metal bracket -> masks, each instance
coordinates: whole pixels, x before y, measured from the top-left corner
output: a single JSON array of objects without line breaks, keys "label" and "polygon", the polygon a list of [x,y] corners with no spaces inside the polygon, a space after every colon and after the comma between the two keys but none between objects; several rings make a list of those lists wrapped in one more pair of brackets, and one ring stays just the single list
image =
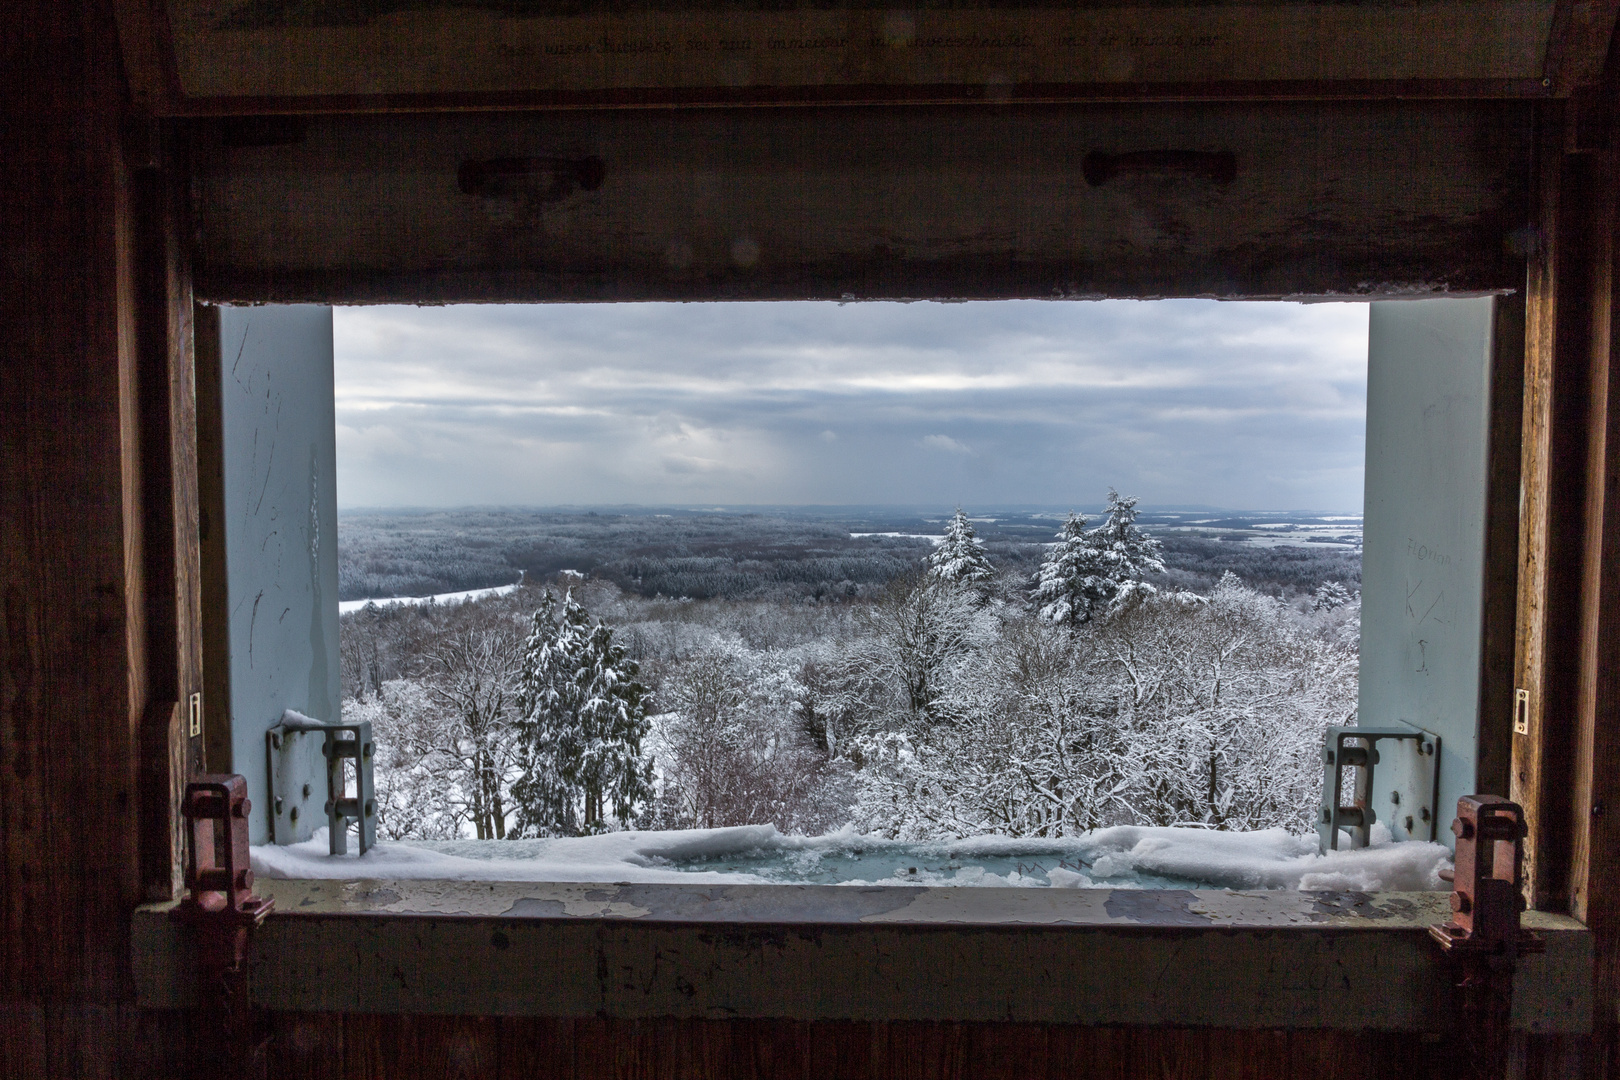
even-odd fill
[{"label": "metal bracket", "polygon": [[260,924],[274,907],[274,900],[253,895],[249,848],[248,815],[251,809],[243,776],[231,774],[203,774],[187,785],[182,806],[187,835],[186,896],[173,911],[173,918],[194,927],[197,937],[199,964],[199,997],[204,1008],[219,1012],[222,1030],[215,1050],[226,1055],[250,1047],[252,1026],[246,975],[251,930]]},{"label": "metal bracket", "polygon": [[1520,927],[1520,914],[1526,906],[1521,892],[1522,843],[1527,831],[1521,806],[1495,795],[1473,795],[1461,797],[1452,829],[1457,838],[1454,870],[1441,873],[1455,883],[1451,899],[1454,916],[1448,924],[1431,926],[1430,933],[1448,953],[1474,952],[1507,957],[1510,961],[1520,953],[1541,951],[1541,941],[1531,932]]},{"label": "metal bracket", "polygon": [[[288,844],[308,839],[315,829],[319,814],[324,815],[329,831],[329,852],[335,855],[348,853],[347,836],[350,822],[356,822],[361,856],[376,845],[376,807],[373,764],[374,746],[369,722],[331,725],[287,709],[280,722],[266,733],[272,804],[270,818],[273,843]],[[350,795],[345,761],[354,761],[354,793]],[[318,778],[323,760],[326,779],[323,792]]]},{"label": "metal bracket", "polygon": [[1527,831],[1521,806],[1497,795],[1474,795],[1461,797],[1452,830],[1457,837],[1454,870],[1441,872],[1455,884],[1450,903],[1455,914],[1449,923],[1429,926],[1430,934],[1452,963],[1459,1029],[1474,1075],[1486,1078],[1505,1075],[1511,1018],[1514,968],[1519,955],[1542,952],[1546,946],[1538,936],[1521,926],[1520,914],[1526,906],[1521,893],[1522,843]]},{"label": "metal bracket", "polygon": [[[1325,733],[1323,754],[1324,780],[1321,806],[1317,828],[1322,852],[1338,849],[1340,829],[1350,833],[1352,849],[1370,844],[1371,826],[1385,814],[1394,840],[1435,840],[1438,814],[1435,805],[1439,784],[1441,739],[1436,735],[1400,721],[1374,727],[1329,727]],[[1356,769],[1353,789],[1346,792],[1345,769]]]}]

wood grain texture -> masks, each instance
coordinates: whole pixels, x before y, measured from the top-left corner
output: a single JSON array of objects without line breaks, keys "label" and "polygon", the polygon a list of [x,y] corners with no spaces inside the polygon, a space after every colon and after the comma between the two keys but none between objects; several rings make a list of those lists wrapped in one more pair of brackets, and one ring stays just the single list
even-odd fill
[{"label": "wood grain texture", "polygon": [[[1541,94],[1552,9],[1544,0],[1430,0],[1424,4],[1334,3],[949,4],[895,12],[875,2],[808,6],[701,2],[684,5],[507,5],[494,9],[454,4],[350,3],[337,18],[280,5],[240,4],[222,18],[217,4],[170,0],[182,111],[196,103],[233,112],[349,100],[355,107],[388,108],[400,96],[453,106],[461,95],[509,96],[534,107],[680,95],[687,103],[735,101],[737,90],[764,104],[800,100],[807,94],[840,95],[843,101],[945,99],[1022,100],[1036,92],[1166,94],[1217,96],[1260,83],[1280,94],[1330,96],[1342,81],[1388,96],[1402,83],[1421,95],[1431,85]],[[1579,9],[1565,20],[1565,54],[1578,58],[1588,23]]]},{"label": "wood grain texture", "polygon": [[142,551],[130,533],[140,514],[128,500],[132,440],[133,290],[126,179],[118,154],[119,63],[111,11],[99,6],[30,0],[4,21],[0,49],[8,60],[5,90],[21,121],[0,126],[0,233],[9,238],[0,269],[0,623],[0,1002],[116,1002],[129,993],[128,914],[140,897],[135,851],[136,771],[135,735],[146,706],[140,661]]},{"label": "wood grain texture", "polygon": [[1611,47],[1602,82],[1593,92],[1604,102],[1605,130],[1594,140],[1600,152],[1585,156],[1593,168],[1587,348],[1590,352],[1588,443],[1580,604],[1580,664],[1571,773],[1569,910],[1595,930],[1597,1000],[1608,1003],[1595,1036],[1602,1058],[1614,1063],[1620,1040],[1613,1003],[1620,998],[1620,860],[1613,856],[1620,832],[1614,816],[1620,807],[1620,370],[1617,284],[1620,280],[1620,155],[1615,106],[1620,103],[1620,50]]},{"label": "wood grain texture", "polygon": [[143,590],[139,624],[143,650],[131,663],[144,673],[148,701],[137,732],[139,751],[139,823],[143,893],[147,899],[172,899],[174,814],[170,762],[180,707],[176,546],[175,447],[172,435],[175,405],[168,332],[168,270],[163,173],[156,167],[133,167],[128,160],[133,291],[127,309],[134,325],[133,408],[128,420],[134,427],[136,474],[126,477],[126,500],[133,503],[140,522],[130,533],[139,539],[142,562],[135,577]]},{"label": "wood grain texture", "polygon": [[1503,794],[1509,790],[1512,755],[1512,716],[1515,682],[1515,636],[1517,620],[1521,480],[1526,343],[1526,303],[1522,292],[1496,298],[1490,397],[1491,405],[1487,458],[1487,484],[1478,735],[1476,762],[1477,791]]},{"label": "wood grain texture", "polygon": [[1516,686],[1529,692],[1529,733],[1514,735],[1510,797],[1524,806],[1530,831],[1525,847],[1525,886],[1532,907],[1560,911],[1567,908],[1569,760],[1574,723],[1578,612],[1586,446],[1585,421],[1588,355],[1585,318],[1590,170],[1579,157],[1563,153],[1563,109],[1544,108],[1538,150],[1538,242],[1528,273],[1516,660]]},{"label": "wood grain texture", "polygon": [[[1060,1026],[1035,1024],[749,1020],[641,1020],[379,1016],[329,1013],[273,1013],[270,1018],[269,1075],[402,1080],[471,1076],[502,1080],[651,1080],[766,1078],[865,1080],[986,1080],[1037,1078],[1216,1080],[1369,1080],[1396,1075],[1406,1080],[1436,1080],[1464,1075],[1457,1047],[1437,1037],[1340,1032]],[[1520,1047],[1523,1076],[1530,1080],[1576,1077],[1582,1047],[1570,1040],[1530,1036]]]},{"label": "wood grain texture", "polygon": [[219,311],[212,306],[193,304],[193,324],[197,481],[197,526],[199,570],[199,646],[201,653],[203,705],[202,761],[207,772],[232,772],[230,712],[229,617],[225,538],[225,508]]},{"label": "wood grain texture", "polygon": [[161,740],[142,744],[143,756],[163,756],[166,762],[167,878],[161,872],[148,880],[148,896],[179,897],[183,887],[185,843],[180,807],[186,781],[203,770],[203,738],[189,732],[189,697],[203,691],[202,588],[193,304],[190,269],[189,164],[183,156],[183,145],[166,133],[161,181],[161,202],[155,213],[161,239],[162,292],[141,308],[143,317],[163,323],[163,344],[168,405],[165,434],[169,442],[169,479],[173,622],[173,652],[176,716]]},{"label": "wood grain texture", "polygon": [[[296,129],[210,124],[199,132],[197,295],[218,302],[398,302],[1163,296],[1419,295],[1522,288],[1524,262],[1510,248],[1526,220],[1533,117],[1530,106],[1511,102],[1311,103],[964,109],[832,109],[316,117]],[[1230,183],[1178,173],[1122,176],[1093,185],[1080,167],[1087,154],[1147,148],[1231,152],[1236,166]],[[515,155],[601,159],[601,185],[555,189],[549,172],[490,191],[461,191],[462,164]]]}]

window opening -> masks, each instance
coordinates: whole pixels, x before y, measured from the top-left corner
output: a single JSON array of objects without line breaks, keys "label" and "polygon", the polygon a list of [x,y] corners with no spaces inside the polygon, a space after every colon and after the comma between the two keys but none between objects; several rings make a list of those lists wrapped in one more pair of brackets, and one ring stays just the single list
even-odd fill
[{"label": "window opening", "polygon": [[[1361,604],[1359,504],[1366,306],[1125,302],[1109,304],[623,305],[339,312],[341,386],[334,383],[330,308],[222,309],[231,570],[232,743],[251,782],[255,718],[293,712],[375,727],[379,846],[360,863],[331,861],[317,829],[328,815],[304,813],[292,845],[255,848],[260,876],[411,876],[572,880],[776,880],[937,884],[1437,888],[1444,852],[1423,844],[1391,848],[1376,805],[1358,839],[1377,851],[1314,857],[1325,729],[1369,709],[1353,646]],[[891,316],[909,330],[863,343],[838,315]],[[1363,768],[1346,775],[1354,806],[1377,802]],[[1049,312],[1119,315],[1055,328]],[[259,609],[298,633],[267,639]],[[728,311],[783,326],[728,328]],[[729,332],[744,345],[700,360]],[[864,636],[859,657],[827,648]],[[638,363],[602,362],[640,347]]]}]

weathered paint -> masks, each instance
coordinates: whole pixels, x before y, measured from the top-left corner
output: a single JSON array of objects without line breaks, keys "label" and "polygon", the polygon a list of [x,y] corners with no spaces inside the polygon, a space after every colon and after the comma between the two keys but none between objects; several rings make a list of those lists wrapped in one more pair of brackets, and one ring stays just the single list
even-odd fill
[{"label": "weathered paint", "polygon": [[[339,718],[340,681],[337,608],[337,555],[332,323],[330,307],[228,307],[220,310],[221,399],[229,633],[231,762],[214,764],[217,771],[239,772],[248,782],[252,842],[269,840],[270,797],[264,732],[289,708],[329,722]],[[323,765],[312,779],[325,780]]]},{"label": "weathered paint", "polygon": [[[1440,736],[1440,785],[1433,812],[1437,841],[1455,845],[1448,828],[1460,797],[1474,792],[1484,607],[1487,471],[1494,300],[1485,298],[1375,303],[1370,308],[1362,594],[1362,624],[1358,722],[1373,727],[1399,720]],[[1375,796],[1372,809],[1382,818],[1412,811]]]},{"label": "weathered paint", "polygon": [[[278,906],[258,936],[253,981],[255,999],[274,1009],[494,1015],[736,1017],[867,1020],[907,1019],[1439,1031],[1445,1022],[1446,970],[1425,929],[1449,915],[1447,894],[756,886],[261,881]],[[1591,942],[1583,926],[1563,917],[1531,912],[1526,918],[1548,943],[1545,954],[1524,958],[1515,984],[1515,1024],[1541,1032],[1587,1031],[1591,1022]],[[159,905],[141,909],[135,920],[137,978],[143,1005],[179,1006],[189,989],[184,932]]]}]

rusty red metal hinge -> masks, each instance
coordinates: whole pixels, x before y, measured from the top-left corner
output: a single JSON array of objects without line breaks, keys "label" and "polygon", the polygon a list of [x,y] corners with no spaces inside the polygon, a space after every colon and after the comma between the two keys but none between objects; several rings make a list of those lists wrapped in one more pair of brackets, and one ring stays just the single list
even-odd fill
[{"label": "rusty red metal hinge", "polygon": [[1459,1031],[1474,1077],[1493,1078],[1505,1075],[1510,1040],[1513,972],[1518,956],[1544,951],[1544,942],[1521,926],[1523,840],[1527,832],[1522,807],[1493,794],[1461,797],[1452,830],[1456,836],[1454,870],[1441,873],[1453,882],[1451,921],[1431,926],[1429,932],[1452,962]]},{"label": "rusty red metal hinge", "polygon": [[174,910],[175,918],[193,927],[197,947],[199,1008],[215,1017],[219,1030],[199,1041],[199,1055],[218,1064],[242,1065],[255,1056],[262,1058],[262,1041],[256,1038],[247,984],[250,932],[272,911],[275,901],[254,895],[249,850],[248,816],[251,806],[243,776],[230,774],[203,774],[187,784],[182,808],[187,836],[186,896]]}]

